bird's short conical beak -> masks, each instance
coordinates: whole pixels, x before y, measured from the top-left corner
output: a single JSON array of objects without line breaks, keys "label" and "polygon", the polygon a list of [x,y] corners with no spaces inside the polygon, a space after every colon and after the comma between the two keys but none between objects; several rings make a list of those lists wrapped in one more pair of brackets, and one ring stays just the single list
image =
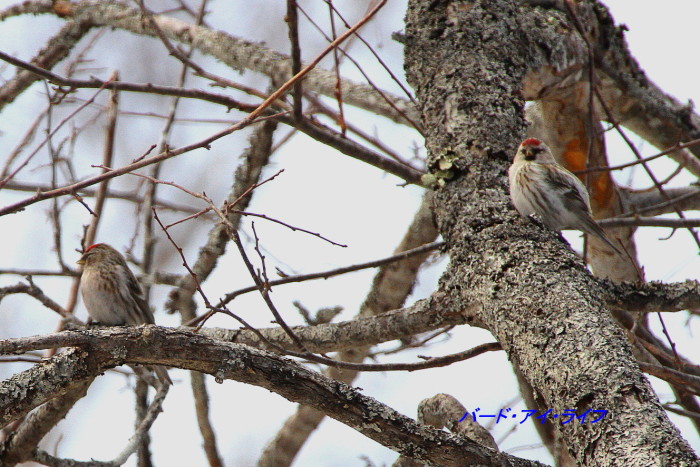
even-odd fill
[{"label": "bird's short conical beak", "polygon": [[83,265],[85,262],[83,258],[79,259],[77,262],[76,260],[76,264]]}]

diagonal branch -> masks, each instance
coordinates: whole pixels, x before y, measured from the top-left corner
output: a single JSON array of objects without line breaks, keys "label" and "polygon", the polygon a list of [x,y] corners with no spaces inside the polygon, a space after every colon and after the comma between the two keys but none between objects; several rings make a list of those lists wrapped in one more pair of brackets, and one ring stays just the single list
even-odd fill
[{"label": "diagonal branch", "polygon": [[[466,439],[421,425],[351,387],[312,371],[294,362],[274,354],[240,345],[225,343],[192,333],[187,336],[162,328],[141,326],[137,327],[115,327],[105,331],[101,337],[74,334],[90,351],[68,351],[60,354],[42,366],[41,373],[53,384],[60,386],[68,379],[83,381],[96,376],[107,368],[126,363],[175,365],[212,375],[219,379],[229,379],[266,388],[292,401],[312,406],[370,438],[398,452],[432,464],[445,465],[493,465],[538,466],[542,464],[495,452]],[[40,376],[33,368],[20,374],[22,379],[32,379]],[[184,345],[193,350],[183,357],[180,352]],[[0,398],[5,392],[5,388],[0,388]],[[51,397],[47,391],[43,398]]]},{"label": "diagonal branch", "polygon": [[281,90],[286,89],[310,69],[307,67],[299,73],[297,77],[289,81],[259,105],[254,105],[242,103],[228,96],[206,92],[196,89],[186,89],[179,87],[132,83],[117,81],[104,81],[94,78],[86,80],[67,79],[6,54],[0,51],[0,59],[19,67],[23,68],[47,79],[52,83],[71,88],[100,88],[173,96],[203,100],[250,113],[239,125],[248,126],[250,119],[261,114],[294,127],[320,142],[332,147],[345,154],[393,174],[412,184],[420,184],[420,171],[405,163],[387,158],[352,140],[348,139],[340,133],[311,118],[294,119],[285,112],[274,114],[269,110],[264,110],[284,94]]},{"label": "diagonal branch", "polygon": [[[142,159],[117,169],[107,171],[101,174],[70,185],[55,189],[37,193],[33,196],[6,206],[0,209],[0,216],[20,211],[29,206],[38,202],[60,196],[70,194],[81,189],[101,182],[108,179],[125,174],[146,166],[157,163],[182,154],[201,148],[208,148],[211,143],[245,127],[256,122],[245,119],[198,142],[175,149],[165,151],[157,155]],[[267,119],[267,116],[258,120],[258,121]]]},{"label": "diagonal branch", "polygon": [[604,299],[609,307],[620,310],[642,312],[675,312],[690,309],[700,308],[700,285],[697,281],[689,280],[679,283],[646,282],[641,284],[637,283],[615,283],[605,280],[601,281],[602,288],[605,292]]},{"label": "diagonal branch", "polygon": [[[358,312],[358,318],[350,322],[357,324],[375,322],[381,322],[395,315],[387,313],[389,310],[400,307],[413,289],[418,271],[427,256],[419,255],[407,260],[383,266],[376,274],[371,288],[365,301]],[[325,414],[308,406],[299,406],[296,411],[285,423],[283,427],[268,445],[259,460],[257,465],[289,465],[315,428],[320,424]],[[426,192],[420,207],[397,249],[397,253],[418,247],[434,240],[437,235],[430,207],[433,194]],[[375,343],[360,339],[351,339],[352,345],[347,347],[337,356],[337,360],[344,362],[362,362],[369,354],[371,345]],[[416,303],[411,309],[429,307],[428,309],[441,313],[448,310],[457,311],[449,305],[450,299],[443,294],[436,293],[428,300]],[[331,367],[325,372],[331,377],[349,384],[357,377],[357,372]],[[394,326],[378,328],[375,335],[385,337],[393,332]],[[421,319],[431,314],[426,311],[421,314]],[[443,326],[449,326],[445,321],[436,320]],[[412,332],[404,337],[409,338],[418,332]],[[414,314],[410,311],[404,317]]]},{"label": "diagonal branch", "polygon": [[[273,82],[286,82],[292,75],[290,58],[263,46],[259,43],[249,41],[209,28],[188,23],[175,18],[156,14],[153,18],[168,39],[192,46],[199,51],[209,55],[235,69],[249,69],[270,77]],[[137,10],[117,1],[108,3],[84,1],[71,4],[69,16],[74,22],[93,27],[102,26],[126,30],[141,35],[157,36],[156,32]],[[344,102],[386,117],[400,123],[408,124],[401,114],[402,112],[417,121],[416,111],[412,103],[399,97],[384,93],[391,101],[391,106],[369,86],[346,80],[342,82]],[[304,88],[332,97],[335,90],[335,73],[317,68],[308,74],[304,81]],[[0,20],[11,15],[27,13],[37,14],[41,13],[54,14],[52,2],[45,0],[26,1],[21,9],[17,8],[0,15]],[[401,113],[397,112],[395,108],[401,109]]]}]

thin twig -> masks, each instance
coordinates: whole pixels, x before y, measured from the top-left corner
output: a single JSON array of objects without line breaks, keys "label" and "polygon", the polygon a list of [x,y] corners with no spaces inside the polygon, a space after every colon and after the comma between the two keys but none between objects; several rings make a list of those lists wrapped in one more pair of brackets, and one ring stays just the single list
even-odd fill
[{"label": "thin twig", "polygon": [[680,409],[673,407],[669,404],[663,404],[664,409],[665,409],[676,414],[700,420],[700,413],[693,412],[686,410]]},{"label": "thin twig", "polygon": [[[340,46],[333,51],[335,79],[335,86],[334,93],[338,106],[338,112],[336,122],[341,130],[341,134],[345,136],[347,129],[344,113],[342,91],[342,82],[340,72],[340,62],[338,53]],[[327,0],[326,2],[329,7],[329,14],[332,38],[333,40],[337,37],[335,25],[335,16],[333,10],[333,6],[331,1]]]},{"label": "thin twig", "polygon": [[234,108],[241,111],[248,112],[256,109],[257,105],[241,103],[225,95],[219,95],[196,89],[184,89],[173,86],[162,86],[149,83],[140,84],[121,81],[117,82],[104,81],[94,77],[89,80],[82,80],[66,78],[0,51],[0,59],[31,72],[46,79],[51,83],[71,89],[93,88],[137,92],[193,98],[223,105],[229,108]]},{"label": "thin twig", "polygon": [[133,171],[143,167],[163,161],[200,148],[209,148],[211,143],[232,133],[260,121],[275,118],[276,114],[271,116],[261,117],[254,121],[247,118],[236,123],[198,142],[175,149],[165,151],[156,155],[107,172],[70,185],[65,186],[57,189],[44,192],[40,192],[31,197],[4,207],[0,209],[0,216],[8,214],[22,210],[28,206],[47,199],[73,193],[73,192],[98,183],[104,180],[116,177]]},{"label": "thin twig", "polygon": [[200,294],[205,303],[205,305],[210,312],[204,316],[210,316],[214,313],[223,313],[232,317],[241,323],[245,328],[250,330],[264,343],[270,347],[278,351],[285,352],[282,348],[272,343],[267,339],[255,328],[250,325],[244,320],[227,309],[222,307],[213,307],[202,290],[196,275],[189,266],[181,248],[170,235],[167,229],[160,220],[157,215],[157,211],[153,207],[154,218],[161,227],[169,240],[179,253],[183,263],[182,263],[194,281],[196,289]]},{"label": "thin twig", "polygon": [[700,397],[700,377],[683,373],[679,371],[663,366],[649,364],[642,362],[637,362],[641,370],[646,373],[661,379],[673,385],[677,385],[681,387],[685,390],[694,394]]},{"label": "thin twig", "polygon": [[21,153],[24,148],[28,146],[33,139],[39,126],[47,113],[51,108],[52,104],[50,102],[45,110],[39,113],[35,119],[29,127],[21,141],[17,145],[9,154],[6,159],[6,161],[0,174],[0,178],[5,178],[12,164]]},{"label": "thin twig", "polygon": [[[288,34],[290,42],[291,50],[292,67],[291,71],[294,76],[301,71],[301,51],[299,41],[299,31],[297,5],[296,0],[287,0],[286,4],[287,8],[286,13],[285,20],[288,25]],[[302,105],[303,89],[301,80],[297,80],[294,84],[292,93],[293,103],[293,113],[295,120],[301,120],[303,108]]]},{"label": "thin twig", "polygon": [[422,357],[427,359],[423,362],[407,363],[371,364],[355,363],[330,359],[310,354],[299,354],[295,352],[287,351],[288,354],[314,362],[337,368],[368,372],[399,371],[412,371],[447,366],[453,363],[469,359],[490,351],[497,351],[502,350],[501,344],[497,342],[493,342],[479,345],[471,349],[461,352],[440,357]]},{"label": "thin twig", "polygon": [[[6,190],[14,190],[24,192],[29,192],[34,193],[38,191],[45,191],[53,189],[47,185],[28,183],[22,183],[11,181],[3,188]],[[109,196],[110,198],[128,201],[139,204],[144,203],[145,199],[134,192],[120,191],[109,190]],[[163,209],[192,213],[198,211],[192,207],[160,199],[155,200],[155,206]],[[81,196],[88,197],[96,197],[99,190],[87,188],[80,190],[81,194],[75,193],[71,194],[79,201],[81,201]]]},{"label": "thin twig", "polygon": [[[669,201],[670,197],[661,185],[652,170],[650,169],[637,149],[620,126],[618,122],[614,119],[611,111],[600,92],[596,86],[592,86],[591,89],[595,94],[608,119],[612,124],[631,150],[661,195]],[[590,68],[594,68],[595,58],[594,50],[574,9],[569,0],[564,2],[570,17],[583,41],[586,43],[589,56]],[[697,234],[692,228],[687,228],[699,249],[700,247],[700,239]],[[675,208],[676,213],[681,219],[685,219],[683,212],[679,209]]]},{"label": "thin twig", "polygon": [[330,107],[326,105],[317,97],[307,92],[306,97],[312,104],[311,111],[318,112],[329,117],[334,121],[342,120],[346,128],[356,135],[381,151],[389,157],[399,163],[417,171],[423,171],[403,159],[400,155],[389,146],[376,137],[364,131],[356,125],[345,121],[342,115],[333,111]]},{"label": "thin twig", "polygon": [[[368,49],[384,69],[412,103],[417,106],[417,103],[411,93],[398,77],[393,73],[391,69],[382,59],[374,49],[359,33],[355,33],[355,35]],[[324,0],[343,22],[346,27],[350,27],[350,25],[337,8],[328,0]],[[341,52],[345,53],[343,49],[339,48]]]},{"label": "thin twig", "polygon": [[700,138],[689,141],[686,143],[678,143],[672,147],[661,152],[645,158],[638,159],[628,163],[606,167],[594,167],[581,170],[573,171],[573,173],[579,175],[588,173],[620,170],[654,160],[661,157],[669,154],[673,152],[700,144]]},{"label": "thin twig", "polygon": [[[230,208],[247,195],[254,189],[272,180],[282,173],[285,169],[282,169],[275,174],[262,182],[252,185],[232,203],[224,203],[223,214],[234,213],[247,216],[258,217],[284,226],[293,231],[300,231],[321,239],[333,245],[345,248],[347,245],[338,243],[331,240],[318,233],[300,227],[296,227],[279,220],[266,215],[235,210]],[[175,225],[200,216],[216,209],[211,200],[206,195],[195,192],[184,187],[174,182],[160,180],[148,175],[136,173],[130,173],[132,175],[146,179],[154,183],[168,185],[176,188],[192,196],[203,200],[211,205],[191,215],[167,225],[166,229]],[[93,166],[112,170],[111,168],[102,166]]]},{"label": "thin twig", "polygon": [[0,288],[0,300],[6,295],[22,293],[32,296],[45,306],[54,311],[64,318],[72,318],[72,315],[57,303],[45,294],[42,289],[35,285],[30,275],[27,278],[28,284],[19,283],[13,286],[9,286]]},{"label": "thin twig", "polygon": [[456,326],[452,325],[438,330],[416,341],[411,341],[404,343],[403,342],[392,349],[384,350],[370,353],[371,359],[381,355],[389,355],[399,353],[412,348],[420,348],[426,345],[427,343],[436,338],[447,333]]},{"label": "thin twig", "polygon": [[696,197],[700,196],[700,191],[692,191],[663,202],[652,205],[639,208],[634,211],[627,211],[615,217],[618,218],[622,218],[631,216],[635,216],[641,214],[645,212],[654,211],[666,208],[674,205],[686,200]]},{"label": "thin twig", "polygon": [[126,461],[135,451],[141,439],[145,436],[160,412],[162,412],[162,405],[170,386],[166,384],[160,386],[154,398],[147,411],[146,415],[122,451],[112,461],[78,461],[71,459],[64,459],[58,458],[49,454],[45,451],[37,449],[33,452],[33,460],[48,466],[61,467],[115,467],[123,465]]},{"label": "thin twig", "polygon": [[247,117],[251,119],[259,115],[269,106],[284,94],[291,87],[304,76],[318,65],[322,59],[366,23],[383,7],[387,0],[381,0],[372,10],[353,26],[335,40],[330,43],[320,54],[305,67],[291,78],[274,92]]},{"label": "thin twig", "polygon": [[[104,86],[100,86],[97,92],[93,94],[93,96],[63,119],[53,128],[39,144],[25,159],[19,166],[2,180],[0,180],[0,189],[23,168],[27,165],[30,161],[38,152],[66,122],[70,120],[78,113],[90,105],[102,91],[110,81],[103,82]],[[4,54],[0,51],[0,56]]]},{"label": "thin twig", "polygon": [[258,217],[272,222],[277,223],[286,227],[293,231],[300,231],[319,238],[333,245],[341,247],[346,248],[348,245],[335,242],[325,237],[319,233],[310,231],[302,228],[293,226],[277,219],[268,216],[264,214],[253,213],[244,211],[239,211],[231,209],[227,212],[233,212],[241,215],[248,216]]},{"label": "thin twig", "polygon": [[[118,117],[118,91],[112,89],[110,101],[107,111],[108,119],[108,124],[106,130],[106,140],[103,151],[102,166],[109,167],[112,163],[114,152],[116,128]],[[106,198],[109,184],[109,180],[104,180],[99,185],[96,193],[94,209],[94,215],[91,221],[85,237],[86,244],[82,245],[85,248],[94,243]],[[119,77],[118,73],[114,72],[110,77],[109,81],[117,81]],[[108,170],[103,169],[103,173]]]},{"label": "thin twig", "polygon": [[[62,93],[58,93],[54,98],[46,82],[43,82],[45,89],[46,95],[49,100],[49,105],[46,114],[46,129],[47,139],[45,140],[51,162],[51,179],[50,183],[53,190],[58,186],[58,168],[59,158],[57,154],[57,150],[54,146],[53,141],[53,133],[51,129],[53,118],[53,111],[55,107],[66,95]],[[62,233],[58,200],[55,198],[51,204],[51,213],[53,248],[56,254],[58,263],[61,269],[68,269],[63,258],[62,241]]]},{"label": "thin twig", "polygon": [[80,272],[74,269],[69,269],[64,271],[58,270],[53,271],[47,270],[34,270],[12,269],[0,269],[0,275],[4,274],[8,274],[24,276],[54,276],[61,277],[59,276],[74,277],[79,276]]},{"label": "thin twig", "polygon": [[[420,125],[412,119],[393,102],[370,78],[359,63],[342,48],[338,46],[338,49],[344,56],[346,58],[352,62],[368,83],[392,109],[400,115],[415,129],[423,136],[425,136]],[[300,7],[299,9],[324,37],[328,41],[332,43],[331,38],[326,35],[321,27],[316,24],[311,17]],[[389,73],[392,78],[397,79],[394,75],[379,58],[378,55],[375,55]],[[336,14],[344,21],[347,28],[349,25],[336,10]],[[403,85],[399,84],[399,86],[407,92],[407,91]],[[369,46],[359,35],[355,35],[358,37]],[[410,98],[413,103],[415,103],[414,98]]]},{"label": "thin twig", "polygon": [[252,222],[251,227],[253,231],[255,243],[254,248],[258,255],[262,268],[260,276],[261,276],[262,282],[267,290],[271,289],[270,288],[269,283],[269,277],[268,279],[265,257],[261,251],[259,243],[259,238],[255,226],[254,222]]},{"label": "thin twig", "polygon": [[[397,176],[412,184],[420,185],[422,172],[394,162],[352,141],[345,139],[341,134],[306,117],[299,122],[285,112],[273,114],[265,110],[266,115],[273,119],[297,128],[311,137],[340,151],[345,154],[374,166]],[[184,90],[180,88],[154,85],[149,83],[145,84],[137,84],[121,82],[111,83],[107,85],[101,80],[93,79],[88,81],[68,80],[58,77],[72,88],[82,87],[93,88],[102,86],[119,90],[194,98],[214,103],[246,112],[257,111],[258,107],[254,105],[242,104],[224,95],[218,95],[199,90]],[[5,54],[0,51],[0,59],[11,59],[12,63],[32,71],[36,69],[38,73],[54,75],[27,63]],[[252,123],[245,120],[238,123],[242,128]],[[273,104],[278,105],[279,99]],[[272,105],[272,101],[265,106]],[[263,120],[262,116],[257,121]],[[4,210],[0,210],[2,216]]]},{"label": "thin twig", "polygon": [[183,249],[175,241],[170,234],[166,226],[163,224],[158,216],[157,211],[154,206],[152,209],[153,216],[156,221],[157,222],[168,239],[177,251],[182,260],[182,265],[188,272],[192,278],[196,286],[196,289],[204,301],[208,309],[212,308],[207,296],[203,291],[198,280],[197,276],[190,267],[184,255]]},{"label": "thin twig", "polygon": [[277,323],[282,327],[285,332],[292,340],[297,347],[307,353],[307,349],[293,331],[286,323],[269,296],[269,291],[256,273],[255,270],[246,253],[237,231],[233,227],[223,215],[221,215],[222,219],[226,224],[227,232],[229,236],[237,247],[241,256],[263,299],[274,316]]},{"label": "thin twig", "polygon": [[602,227],[608,228],[617,227],[655,227],[676,229],[681,228],[700,227],[700,219],[676,219],[653,217],[638,217],[620,218],[616,217],[595,221]]},{"label": "thin twig", "polygon": [[[424,136],[421,126],[396,105],[370,78],[360,64],[340,47],[338,47],[343,56],[352,62],[365,79],[367,82],[392,109],[402,117],[419,133]],[[311,24],[313,24],[328,42],[334,42],[331,38],[326,35],[321,27],[316,24],[309,14],[307,14],[300,6],[299,10],[304,14]],[[392,77],[394,77],[393,73],[389,72]],[[342,16],[338,15],[339,16],[342,20]],[[349,26],[346,21],[346,26]],[[411,101],[415,103],[412,98]]]},{"label": "thin twig", "polygon": [[657,315],[661,325],[663,334],[665,335],[673,353],[677,364],[680,368],[681,364],[681,361],[676,349],[676,345],[669,334],[663,318],[662,313],[658,312],[657,311]]},{"label": "thin twig", "polygon": [[[659,183],[659,182],[654,174],[644,161],[641,164],[645,171],[652,181],[659,192],[667,201],[671,202],[671,197]],[[615,128],[630,148],[638,160],[643,159],[640,153],[619,125],[615,124]],[[608,115],[612,115],[611,111],[603,99],[598,90],[596,90],[597,97],[601,105]],[[697,233],[691,228],[687,228],[688,231],[698,247],[700,248],[700,239]],[[674,206],[674,210],[681,219],[685,219],[685,215],[681,210]]]},{"label": "thin twig", "polygon": [[[377,267],[404,259],[441,248],[445,242],[434,242],[381,259],[320,272],[293,276],[270,281],[268,286],[273,286],[319,279],[324,279],[364,269]],[[217,305],[217,308],[228,303],[238,296],[247,293],[257,290],[257,286],[250,286],[230,293],[225,295]]]},{"label": "thin twig", "polygon": [[132,437],[128,441],[125,447],[113,461],[116,465],[120,465],[124,464],[130,455],[134,453],[139,445],[142,438],[147,435],[150,428],[157,417],[162,411],[162,405],[170,387],[170,384],[160,384],[156,393],[148,409],[139,426]]}]

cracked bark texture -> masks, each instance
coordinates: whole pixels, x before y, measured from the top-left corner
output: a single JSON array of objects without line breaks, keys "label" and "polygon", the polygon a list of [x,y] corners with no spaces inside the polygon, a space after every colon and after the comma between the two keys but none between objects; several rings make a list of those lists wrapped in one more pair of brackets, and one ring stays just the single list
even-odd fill
[{"label": "cracked bark texture", "polygon": [[557,236],[519,218],[508,203],[506,170],[513,152],[526,133],[523,92],[528,73],[551,73],[550,58],[558,59],[557,65],[573,66],[583,46],[567,35],[563,40],[551,25],[552,12],[540,9],[524,9],[520,3],[503,0],[455,3],[410,1],[406,21],[406,68],[409,82],[417,92],[433,166],[448,151],[460,157],[454,162],[455,177],[438,190],[434,209],[440,232],[449,246],[450,262],[440,286],[467,306],[478,306],[479,318],[502,344],[514,366],[532,387],[537,403],[560,413],[564,410],[609,410],[604,420],[596,424],[557,427],[572,457],[581,465],[696,465],[698,460],[666,416],[647,379],[641,373],[633,357],[631,347],[601,301],[599,289],[581,261],[558,241]]}]

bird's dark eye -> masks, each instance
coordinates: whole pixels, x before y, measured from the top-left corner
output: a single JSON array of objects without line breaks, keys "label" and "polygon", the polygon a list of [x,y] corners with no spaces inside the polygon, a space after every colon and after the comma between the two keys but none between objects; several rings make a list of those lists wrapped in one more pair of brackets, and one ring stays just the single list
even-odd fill
[{"label": "bird's dark eye", "polygon": [[530,147],[525,150],[525,160],[530,161],[534,161],[536,158],[538,154],[543,153],[544,149],[540,147]]}]

